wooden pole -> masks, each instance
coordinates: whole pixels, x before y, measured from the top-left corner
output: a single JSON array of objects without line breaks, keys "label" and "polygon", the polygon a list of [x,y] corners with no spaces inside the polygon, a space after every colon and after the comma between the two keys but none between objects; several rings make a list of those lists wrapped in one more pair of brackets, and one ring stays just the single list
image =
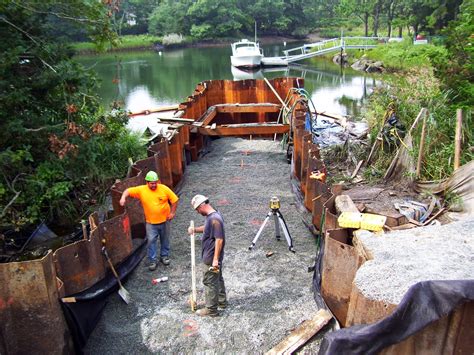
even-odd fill
[{"label": "wooden pole", "polygon": [[192,290],[191,297],[190,301],[191,309],[194,313],[197,307],[197,293],[196,286],[195,253],[195,242],[194,221],[190,221],[190,228],[192,229],[192,233],[190,238],[191,248],[191,274]]},{"label": "wooden pole", "polygon": [[83,239],[87,240],[88,239],[88,235],[87,230],[86,222],[85,220],[81,220],[82,231],[83,235]]},{"label": "wooden pole", "polygon": [[456,125],[455,140],[454,161],[454,170],[458,169],[460,166],[461,147],[462,129],[462,109],[457,109],[457,116]]},{"label": "wooden pole", "polygon": [[423,153],[425,140],[426,124],[426,120],[427,114],[425,114],[423,118],[422,130],[421,134],[419,150],[417,165],[416,170],[416,179],[418,179],[420,175],[421,170],[421,166],[423,157]]}]

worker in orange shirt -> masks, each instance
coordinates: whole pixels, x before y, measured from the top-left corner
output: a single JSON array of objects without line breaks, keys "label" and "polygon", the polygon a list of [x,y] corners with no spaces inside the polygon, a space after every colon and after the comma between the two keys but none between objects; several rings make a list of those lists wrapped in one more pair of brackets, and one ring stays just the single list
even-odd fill
[{"label": "worker in orange shirt", "polygon": [[169,257],[170,245],[168,222],[172,220],[175,216],[178,202],[179,199],[173,191],[165,185],[160,183],[158,174],[153,171],[149,171],[145,176],[146,185],[142,185],[126,189],[122,194],[119,205],[124,206],[128,197],[139,199],[143,207],[146,221],[146,232],[148,252],[149,270],[152,271],[156,269],[157,265],[157,238],[160,237],[160,261],[165,265],[169,265],[170,261]]}]

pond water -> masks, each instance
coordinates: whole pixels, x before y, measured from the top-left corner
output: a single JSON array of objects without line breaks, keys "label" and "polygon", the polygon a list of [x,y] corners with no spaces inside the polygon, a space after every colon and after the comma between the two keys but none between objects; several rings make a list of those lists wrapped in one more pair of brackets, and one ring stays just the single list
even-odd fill
[{"label": "pond water", "polygon": [[[378,82],[368,74],[339,66],[326,59],[319,58],[306,60],[299,64],[281,68],[270,68],[248,73],[232,67],[230,63],[231,48],[228,46],[199,48],[194,47],[169,50],[164,50],[160,52],[148,51],[121,52],[101,55],[79,56],[76,59],[87,67],[94,68],[102,82],[99,92],[104,106],[108,107],[115,99],[124,102],[126,110],[137,112],[162,106],[176,104],[185,100],[187,96],[191,95],[196,85],[201,81],[219,79],[238,80],[256,78],[256,79],[284,77],[302,77],[305,81],[305,88],[310,94],[317,111],[345,115],[357,116],[364,101]],[[287,43],[286,48],[282,43],[262,46],[266,57],[283,55],[282,51],[302,45],[297,43]]]}]

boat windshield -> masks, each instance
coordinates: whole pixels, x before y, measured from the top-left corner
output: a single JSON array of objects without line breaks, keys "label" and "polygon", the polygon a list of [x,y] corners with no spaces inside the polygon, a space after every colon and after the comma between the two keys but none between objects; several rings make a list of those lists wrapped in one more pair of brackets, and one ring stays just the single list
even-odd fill
[{"label": "boat windshield", "polygon": [[249,42],[245,43],[235,44],[235,48],[242,48],[247,47],[252,48],[256,47],[256,44],[254,43],[250,43]]}]

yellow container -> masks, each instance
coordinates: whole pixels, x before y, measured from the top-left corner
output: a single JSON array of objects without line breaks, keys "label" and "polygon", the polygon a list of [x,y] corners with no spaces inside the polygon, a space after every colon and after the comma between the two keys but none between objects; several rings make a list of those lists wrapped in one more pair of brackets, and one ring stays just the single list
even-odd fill
[{"label": "yellow container", "polygon": [[363,229],[373,231],[379,231],[383,230],[383,227],[385,224],[387,217],[385,216],[373,214],[363,213],[360,225],[360,228]]},{"label": "yellow container", "polygon": [[353,212],[342,212],[340,216],[338,218],[338,223],[339,227],[346,228],[350,228],[359,229],[361,224],[362,219],[362,215],[361,213]]}]

